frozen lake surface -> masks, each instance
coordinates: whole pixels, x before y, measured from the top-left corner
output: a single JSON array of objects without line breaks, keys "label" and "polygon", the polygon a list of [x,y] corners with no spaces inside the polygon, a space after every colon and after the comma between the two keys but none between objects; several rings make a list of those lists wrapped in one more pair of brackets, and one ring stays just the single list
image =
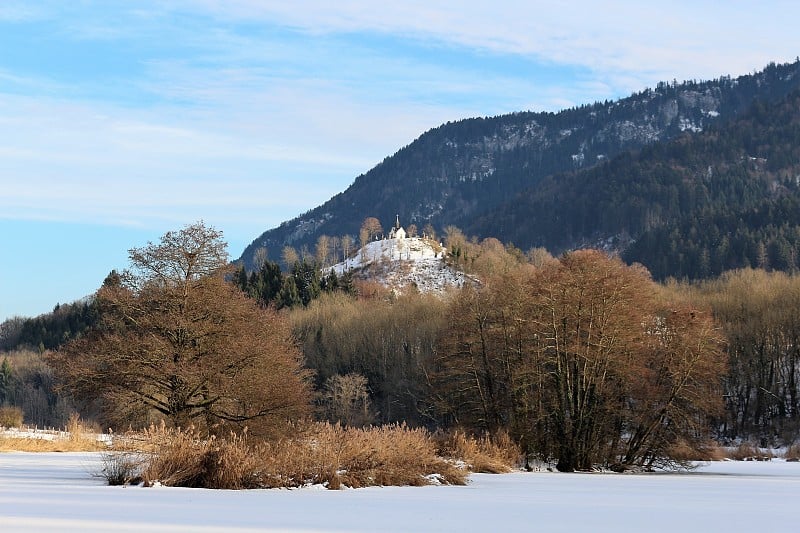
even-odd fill
[{"label": "frozen lake surface", "polygon": [[202,531],[338,531],[342,532],[489,531],[607,531],[611,532],[640,531],[736,531],[761,532],[798,530],[797,498],[800,493],[800,463],[773,462],[722,462],[706,464],[694,472],[678,474],[565,474],[545,472],[496,475],[475,474],[467,486],[393,487],[335,491],[321,489],[229,491],[159,487],[110,487],[93,475],[101,469],[100,453],[0,453],[0,531],[78,531]]}]

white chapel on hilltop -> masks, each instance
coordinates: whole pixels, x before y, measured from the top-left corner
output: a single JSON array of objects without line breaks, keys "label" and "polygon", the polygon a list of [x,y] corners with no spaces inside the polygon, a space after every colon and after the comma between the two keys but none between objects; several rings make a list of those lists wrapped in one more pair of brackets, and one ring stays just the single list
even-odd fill
[{"label": "white chapel on hilltop", "polygon": [[406,232],[400,224],[399,219],[399,213],[396,217],[396,223],[391,229],[389,234],[389,238],[394,239],[406,239]]}]

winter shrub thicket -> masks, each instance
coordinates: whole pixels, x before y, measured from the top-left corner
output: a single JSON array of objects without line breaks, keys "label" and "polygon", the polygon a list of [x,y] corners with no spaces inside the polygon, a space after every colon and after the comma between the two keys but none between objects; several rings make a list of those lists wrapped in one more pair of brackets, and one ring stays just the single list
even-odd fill
[{"label": "winter shrub thicket", "polygon": [[125,485],[137,482],[141,480],[141,472],[145,461],[145,457],[137,452],[117,451],[112,451],[103,454],[102,458],[103,468],[96,476],[105,479],[108,485],[113,486]]}]

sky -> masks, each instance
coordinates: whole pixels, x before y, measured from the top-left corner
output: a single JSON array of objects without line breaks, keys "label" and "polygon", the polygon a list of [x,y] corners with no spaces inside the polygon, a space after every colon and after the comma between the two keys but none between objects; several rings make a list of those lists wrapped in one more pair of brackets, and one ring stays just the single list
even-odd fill
[{"label": "sky", "polygon": [[264,231],[305,212],[347,188],[354,179],[431,128],[448,121],[520,111],[555,111],[594,101],[621,98],[662,81],[712,78],[750,73],[770,63],[793,61],[800,53],[800,5],[794,1],[575,1],[571,2],[406,0],[401,2],[302,0],[223,0],[31,1],[0,0],[0,322],[11,316],[35,316],[94,293],[110,270],[128,267],[128,251],[199,220],[223,232],[233,260]]}]

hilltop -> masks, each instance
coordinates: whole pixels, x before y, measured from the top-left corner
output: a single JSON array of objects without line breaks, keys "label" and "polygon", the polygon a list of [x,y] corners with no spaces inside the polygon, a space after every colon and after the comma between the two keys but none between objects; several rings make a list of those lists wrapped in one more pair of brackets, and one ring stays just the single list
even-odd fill
[{"label": "hilltop", "polygon": [[424,293],[443,294],[448,288],[460,287],[472,280],[461,271],[454,268],[445,261],[445,248],[435,240],[423,237],[392,237],[375,240],[368,243],[351,257],[325,270],[325,274],[333,271],[339,276],[349,273],[354,278],[374,281],[397,292],[402,293],[412,288]]}]

